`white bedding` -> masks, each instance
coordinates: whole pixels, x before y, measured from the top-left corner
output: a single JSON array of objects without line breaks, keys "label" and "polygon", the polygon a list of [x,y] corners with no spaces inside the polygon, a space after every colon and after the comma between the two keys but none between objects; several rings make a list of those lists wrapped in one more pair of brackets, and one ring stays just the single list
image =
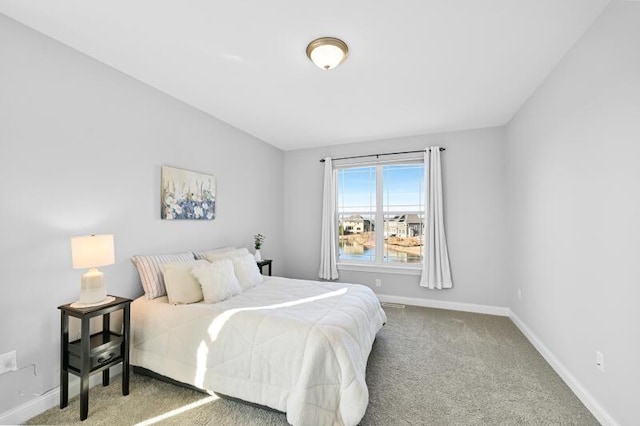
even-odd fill
[{"label": "white bedding", "polygon": [[376,334],[387,319],[377,298],[368,287],[354,284],[330,283],[272,277],[266,277],[263,283],[225,301],[214,304],[169,305],[165,296],[151,301],[143,297],[132,303],[132,344],[131,363],[179,381],[286,412],[288,422],[294,425],[356,425],[364,415],[368,402],[368,391],[365,380],[366,363]]}]

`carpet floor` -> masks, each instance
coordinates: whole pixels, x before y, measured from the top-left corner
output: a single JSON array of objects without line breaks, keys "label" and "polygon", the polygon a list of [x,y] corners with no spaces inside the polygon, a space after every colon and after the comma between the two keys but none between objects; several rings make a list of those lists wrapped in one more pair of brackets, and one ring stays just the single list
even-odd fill
[{"label": "carpet floor", "polygon": [[[372,349],[367,368],[367,381],[370,393],[370,403],[361,425],[599,425],[597,421],[508,318],[488,315],[407,306],[406,308],[385,307],[389,320],[379,333]],[[152,424],[158,422],[165,424],[214,425],[287,425],[284,414],[197,392],[173,385],[146,376],[132,374],[129,396],[122,397],[119,376],[107,387],[96,386],[90,390],[88,420],[79,422],[79,398],[74,398],[65,409],[53,408],[30,420],[27,424],[68,424],[109,425]]]}]

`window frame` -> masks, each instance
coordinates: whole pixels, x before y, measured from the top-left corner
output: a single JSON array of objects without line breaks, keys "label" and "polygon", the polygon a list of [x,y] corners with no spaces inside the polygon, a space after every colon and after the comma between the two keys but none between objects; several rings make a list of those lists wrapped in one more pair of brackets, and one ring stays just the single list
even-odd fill
[{"label": "window frame", "polygon": [[[368,272],[393,273],[408,275],[420,275],[423,267],[423,262],[412,263],[384,261],[384,250],[376,250],[375,259],[371,261],[354,259],[342,260],[339,255],[339,228],[340,224],[339,197],[339,183],[338,174],[340,170],[354,168],[375,167],[375,188],[376,198],[374,218],[375,228],[374,234],[376,247],[384,247],[384,192],[383,183],[384,175],[383,170],[384,166],[391,165],[420,164],[424,166],[424,161],[422,157],[418,158],[414,157],[383,161],[365,162],[334,164],[335,190],[335,198],[336,252],[337,266],[338,270]],[[415,214],[415,212],[394,210],[385,214]],[[423,205],[427,202],[423,197]],[[380,231],[378,224],[382,224]],[[427,225],[423,221],[423,227]],[[425,243],[423,239],[423,248]]]}]

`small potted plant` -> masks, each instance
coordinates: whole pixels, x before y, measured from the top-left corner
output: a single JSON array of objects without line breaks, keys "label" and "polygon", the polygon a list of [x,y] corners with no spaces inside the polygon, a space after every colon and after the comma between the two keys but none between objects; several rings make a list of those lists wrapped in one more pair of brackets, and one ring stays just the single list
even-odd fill
[{"label": "small potted plant", "polygon": [[266,237],[261,234],[258,234],[254,235],[254,242],[255,252],[254,256],[257,262],[262,260],[260,249],[265,238]]}]

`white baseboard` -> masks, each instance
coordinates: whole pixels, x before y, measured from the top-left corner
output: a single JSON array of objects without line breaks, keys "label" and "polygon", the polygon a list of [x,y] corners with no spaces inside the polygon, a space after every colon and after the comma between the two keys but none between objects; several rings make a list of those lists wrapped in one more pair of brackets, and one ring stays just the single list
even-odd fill
[{"label": "white baseboard", "polygon": [[415,298],[398,296],[381,294],[376,294],[378,298],[381,302],[398,303],[408,305],[425,307],[452,310],[501,316],[509,316],[509,308],[496,306],[472,304],[459,302],[453,302],[429,299]]},{"label": "white baseboard", "polygon": [[[50,409],[59,405],[60,397],[60,389],[58,387],[42,395],[36,397],[19,406],[0,414],[0,424],[4,425],[23,424],[28,420]],[[69,381],[69,399],[78,396],[80,391],[79,378],[70,374]],[[90,388],[102,383],[102,374],[95,374],[90,377]],[[122,364],[118,364],[110,369],[111,380],[120,375],[122,371]],[[78,411],[78,419],[80,414]]]},{"label": "white baseboard", "polygon": [[43,395],[34,398],[27,402],[4,413],[0,414],[0,424],[5,425],[12,425],[23,424],[28,420],[41,413],[59,404],[59,387]]},{"label": "white baseboard", "polygon": [[509,317],[525,336],[569,387],[580,400],[594,416],[604,426],[618,426],[619,424],[613,418],[585,388],[555,356],[551,351],[522,321],[513,311],[510,311]]}]

